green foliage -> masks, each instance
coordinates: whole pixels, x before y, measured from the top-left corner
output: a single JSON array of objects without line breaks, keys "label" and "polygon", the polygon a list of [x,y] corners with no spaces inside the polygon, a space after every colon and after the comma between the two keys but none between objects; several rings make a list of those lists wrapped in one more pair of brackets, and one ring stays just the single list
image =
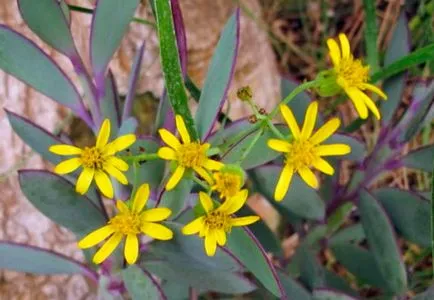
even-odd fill
[{"label": "green foliage", "polygon": [[160,299],[160,294],[159,289],[154,281],[150,278],[148,274],[135,265],[132,265],[122,271],[122,276],[126,286],[126,288],[131,296],[132,300],[136,300],[147,299],[154,300]]}]

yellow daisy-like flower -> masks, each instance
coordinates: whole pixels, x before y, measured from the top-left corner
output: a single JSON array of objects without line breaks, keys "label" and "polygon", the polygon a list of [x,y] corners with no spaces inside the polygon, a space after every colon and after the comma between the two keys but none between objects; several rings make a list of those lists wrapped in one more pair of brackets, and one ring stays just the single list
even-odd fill
[{"label": "yellow daisy-like flower", "polygon": [[258,216],[235,217],[231,216],[240,209],[246,202],[248,194],[248,190],[242,190],[235,196],[227,200],[216,209],[212,200],[209,195],[203,192],[199,192],[199,200],[205,212],[205,215],[201,216],[184,226],[182,230],[183,234],[190,235],[198,233],[201,238],[204,238],[204,243],[205,251],[208,256],[214,256],[216,251],[217,245],[222,246],[226,245],[227,238],[226,234],[230,233],[232,227],[249,225],[259,220]]},{"label": "yellow daisy-like flower", "polygon": [[358,113],[362,119],[366,119],[368,116],[368,109],[372,111],[376,118],[380,120],[380,113],[372,99],[365,94],[365,90],[371,91],[377,94],[381,97],[386,100],[387,96],[383,91],[374,85],[368,83],[369,77],[369,66],[363,66],[361,59],[354,59],[350,51],[350,44],[346,35],[344,34],[339,34],[340,47],[334,39],[328,39],[327,44],[330,52],[330,56],[333,64],[336,78],[336,83],[342,88],[352,101]]},{"label": "yellow daisy-like flower", "polygon": [[244,184],[244,175],[242,170],[237,166],[227,165],[218,171],[213,173],[214,182],[210,189],[219,193],[221,199],[228,199],[236,195],[241,189]]},{"label": "yellow daisy-like flower", "polygon": [[76,185],[76,191],[81,194],[85,194],[88,190],[94,178],[96,183],[103,195],[109,198],[113,198],[114,194],[113,187],[108,174],[114,177],[122,184],[128,184],[128,180],[122,172],[128,170],[128,164],[115,156],[116,153],[125,149],[132,145],[136,140],[136,136],[132,134],[123,135],[108,143],[110,135],[110,122],[107,118],[102,124],[94,147],[86,147],[83,149],[70,145],[64,144],[51,146],[48,150],[58,155],[69,156],[78,155],[78,157],[71,158],[60,163],[55,167],[54,172],[58,174],[66,174],[74,171],[80,167],[83,167],[83,170],[79,176]]},{"label": "yellow daisy-like flower", "polygon": [[313,134],[313,130],[315,125],[318,111],[318,103],[315,101],[310,104],[305,115],[305,120],[301,131],[292,112],[286,105],[280,105],[281,112],[286,122],[292,133],[292,138],[286,141],[285,140],[273,139],[268,140],[268,146],[276,151],[284,153],[285,160],[283,169],[276,187],[274,197],[277,201],[281,201],[284,197],[289,187],[293,175],[296,171],[308,185],[314,188],[318,188],[318,181],[311,169],[313,167],[326,174],[333,175],[334,169],[322,156],[344,155],[349,153],[351,150],[349,146],[345,144],[335,144],[319,145],[332,135],[340,127],[340,121],[337,117],[331,119]]},{"label": "yellow daisy-like flower", "polygon": [[98,251],[94,254],[93,261],[95,264],[99,264],[105,260],[117,247],[121,242],[124,237],[126,237],[124,249],[124,254],[126,261],[130,264],[136,263],[139,253],[139,240],[138,236],[142,233],[158,240],[170,240],[173,236],[173,232],[169,229],[161,224],[155,223],[166,219],[171,215],[171,210],[167,208],[155,208],[142,211],[148,200],[150,192],[148,184],[142,184],[138,190],[134,198],[130,208],[122,201],[118,200],[116,204],[118,210],[118,214],[109,220],[108,224],[92,232],[78,242],[78,247],[84,249],[92,247],[111,236]]},{"label": "yellow daisy-like flower", "polygon": [[197,141],[192,141],[186,127],[183,119],[180,115],[176,115],[176,126],[181,138],[182,142],[177,139],[172,133],[165,129],[160,129],[159,133],[162,139],[169,147],[161,147],[158,152],[158,156],[163,159],[177,162],[177,166],[174,172],[166,184],[166,189],[171,190],[178,184],[185,172],[189,169],[193,170],[208,182],[212,182],[212,179],[208,172],[210,170],[218,170],[223,167],[223,163],[213,160],[208,158],[207,152],[211,145],[207,143],[202,144]]}]

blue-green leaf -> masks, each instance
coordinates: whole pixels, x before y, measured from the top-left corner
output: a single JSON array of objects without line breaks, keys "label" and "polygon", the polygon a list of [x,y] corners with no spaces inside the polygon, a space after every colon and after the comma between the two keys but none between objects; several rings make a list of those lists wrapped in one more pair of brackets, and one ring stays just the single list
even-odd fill
[{"label": "blue-green leaf", "polygon": [[8,73],[32,87],[38,91],[61,104],[70,108],[76,113],[88,121],[88,115],[81,99],[81,97],[77,90],[70,80],[54,61],[47,55],[33,42],[16,32],[5,26],[0,25],[0,69]]},{"label": "blue-green leaf", "polygon": [[336,291],[329,289],[315,289],[313,293],[313,300],[355,300],[358,298],[354,298],[341,292]]},{"label": "blue-green leaf", "polygon": [[82,274],[96,281],[98,276],[95,272],[84,265],[72,259],[55,252],[37,247],[5,241],[0,241],[0,269],[4,269],[22,272],[40,274]]},{"label": "blue-green leaf", "polygon": [[313,298],[312,297],[308,291],[299,283],[281,270],[278,269],[277,272],[278,275],[283,287],[290,299],[305,300],[310,300]]},{"label": "blue-green leaf", "polygon": [[336,245],[342,243],[347,243],[351,242],[358,243],[365,239],[365,234],[362,225],[359,223],[352,225],[342,229],[335,234],[330,238],[329,243],[332,245]]},{"label": "blue-green leaf", "polygon": [[107,221],[100,211],[88,198],[77,193],[74,186],[64,178],[46,171],[30,170],[24,170],[19,172],[19,180],[22,191],[29,201],[42,213],[56,223],[67,228],[79,237],[81,237],[96,229],[105,225]]},{"label": "blue-green leaf", "polygon": [[60,5],[57,0],[40,0],[36,1],[30,0],[19,0],[18,3],[21,14],[24,20],[33,32],[37,34],[41,39],[49,45],[63,54],[70,57],[78,55],[77,53],[69,27],[68,22]]},{"label": "blue-green leaf", "polygon": [[111,123],[111,137],[113,138],[117,136],[118,129],[120,125],[120,116],[119,101],[119,97],[118,93],[115,79],[112,72],[109,71],[105,80],[105,92],[100,102],[100,107],[103,118],[108,118]]},{"label": "blue-green leaf", "polygon": [[430,300],[434,299],[434,286],[432,286],[425,291],[425,292],[418,294],[413,297],[413,300]]},{"label": "blue-green leaf", "polygon": [[186,178],[182,178],[175,188],[169,191],[165,190],[164,191],[158,204],[158,206],[170,208],[172,212],[170,219],[175,219],[186,206],[188,196],[189,197],[191,190],[193,186],[193,180]]},{"label": "blue-green leaf", "polygon": [[[296,175],[294,175],[289,189],[286,195],[282,201],[277,203],[292,212],[298,215],[309,219],[322,220],[325,215],[325,205],[323,201],[315,190],[308,186]],[[273,196],[275,189],[282,167],[273,165],[265,166],[255,169],[254,173],[257,186],[254,187],[271,201],[275,201]]]},{"label": "blue-green leaf", "polygon": [[389,291],[397,295],[403,293],[407,287],[407,276],[404,264],[401,257],[400,250],[397,244],[392,226],[384,210],[374,197],[366,191],[361,191],[359,201],[359,206],[361,217],[361,221],[367,238],[368,244],[383,277],[387,279],[387,287]]},{"label": "blue-green leaf", "polygon": [[400,159],[400,162],[406,167],[414,169],[418,169],[427,172],[432,172],[432,166],[428,162],[434,161],[434,145],[429,145],[420,148],[416,150],[410,152],[406,155]]},{"label": "blue-green leaf", "polygon": [[374,195],[381,203],[388,214],[392,222],[402,236],[408,240],[424,247],[431,247],[430,220],[430,203],[428,201],[417,194],[412,192],[393,188],[382,188],[374,191]]},{"label": "blue-green leaf", "polygon": [[90,42],[90,55],[94,74],[98,87],[101,87],[105,76],[106,68],[113,55],[119,46],[124,35],[128,28],[128,26],[134,15],[134,13],[140,2],[140,0],[119,1],[117,0],[99,0],[93,15]]},{"label": "blue-green leaf", "polygon": [[159,285],[153,280],[149,274],[142,270],[136,265],[131,265],[122,271],[122,277],[125,284],[127,290],[133,300],[140,300],[147,299],[151,300],[166,299]]},{"label": "blue-green leaf", "polygon": [[334,134],[329,138],[321,144],[327,145],[328,144],[341,143],[349,145],[351,147],[351,151],[348,155],[339,156],[339,159],[346,159],[354,161],[362,161],[365,157],[367,153],[366,147],[364,143],[360,141],[356,138],[346,134]]},{"label": "blue-green leaf", "polygon": [[195,118],[199,135],[201,139],[206,139],[212,130],[218,115],[223,106],[234,72],[238,50],[239,40],[239,17],[240,13],[238,8],[235,13],[228,21],[223,30],[210,64],[200,98],[198,107]]}]

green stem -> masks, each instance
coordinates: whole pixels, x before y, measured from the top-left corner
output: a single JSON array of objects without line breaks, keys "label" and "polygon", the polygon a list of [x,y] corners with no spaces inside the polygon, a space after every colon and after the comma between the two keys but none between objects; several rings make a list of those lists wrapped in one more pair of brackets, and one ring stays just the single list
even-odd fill
[{"label": "green stem", "polygon": [[201,186],[203,188],[207,191],[210,191],[211,189],[209,185],[201,180],[195,176],[192,176],[194,182]]},{"label": "green stem", "polygon": [[132,199],[134,199],[136,193],[138,188],[139,183],[138,182],[138,172],[137,168],[138,168],[137,164],[138,164],[137,162],[133,162],[133,166],[134,180],[133,189],[131,193],[130,200],[132,204]]},{"label": "green stem", "polygon": [[147,154],[149,153],[144,153],[144,154],[125,156],[118,156],[118,158],[122,159],[127,162],[138,163],[143,161],[159,159],[159,157],[157,153],[153,153]]},{"label": "green stem", "polygon": [[244,152],[238,161],[239,164],[241,164],[251,151],[261,136],[263,134],[264,130],[262,127],[256,134],[249,145],[248,146],[245,150]]},{"label": "green stem", "polygon": [[[68,5],[69,9],[72,11],[74,11],[89,14],[93,14],[94,10],[94,9],[87,8],[79,6],[73,5]],[[156,24],[150,21],[148,21],[144,19],[134,17],[132,20],[134,22],[149,26],[156,28]]]},{"label": "green stem", "polygon": [[[432,246],[432,258],[434,262],[434,165],[433,167],[432,180],[432,184],[431,189],[432,187],[431,204],[431,222]],[[434,271],[434,263],[432,263],[433,273]]]},{"label": "green stem", "polygon": [[269,130],[270,128],[272,132],[273,132],[275,136],[283,140],[286,140],[287,139],[275,126],[269,119],[266,120]]}]

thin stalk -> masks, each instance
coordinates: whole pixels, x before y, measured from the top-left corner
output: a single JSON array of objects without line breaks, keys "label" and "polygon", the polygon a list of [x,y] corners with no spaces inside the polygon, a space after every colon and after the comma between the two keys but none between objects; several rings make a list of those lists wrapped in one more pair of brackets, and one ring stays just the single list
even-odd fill
[{"label": "thin stalk", "polygon": [[263,134],[264,130],[262,127],[256,134],[254,137],[251,142],[245,150],[240,158],[239,157],[238,163],[241,164],[251,151],[261,136]]},{"label": "thin stalk", "polygon": [[275,136],[283,140],[286,140],[286,138],[274,125],[269,119],[265,120],[267,121],[268,128],[270,128],[272,132],[273,132]]},{"label": "thin stalk", "polygon": [[147,154],[149,153],[145,153],[143,154],[138,155],[122,156],[118,156],[118,158],[122,159],[126,162],[138,163],[143,161],[159,159],[159,157],[157,153],[153,153]]},{"label": "thin stalk", "polygon": [[201,180],[195,176],[192,176],[193,181],[199,185],[207,191],[210,191],[211,189],[209,185]]}]

